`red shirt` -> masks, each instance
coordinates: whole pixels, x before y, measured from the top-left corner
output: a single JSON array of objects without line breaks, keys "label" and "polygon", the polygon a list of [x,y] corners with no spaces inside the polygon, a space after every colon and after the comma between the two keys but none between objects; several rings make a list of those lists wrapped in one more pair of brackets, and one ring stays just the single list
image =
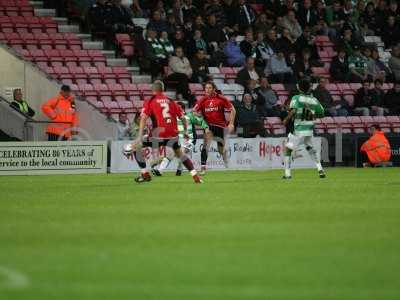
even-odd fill
[{"label": "red shirt", "polygon": [[142,113],[150,117],[152,121],[153,125],[153,136],[157,138],[167,139],[177,137],[178,133],[177,118],[183,117],[183,112],[180,106],[176,104],[173,100],[170,99],[165,95],[161,93],[155,95],[150,99],[145,101],[142,111]]},{"label": "red shirt", "polygon": [[225,117],[225,110],[232,110],[232,103],[226,98],[221,95],[215,95],[211,97],[205,96],[198,100],[193,110],[198,113],[201,113],[208,124],[212,126],[222,127],[223,128],[227,127],[228,123]]}]

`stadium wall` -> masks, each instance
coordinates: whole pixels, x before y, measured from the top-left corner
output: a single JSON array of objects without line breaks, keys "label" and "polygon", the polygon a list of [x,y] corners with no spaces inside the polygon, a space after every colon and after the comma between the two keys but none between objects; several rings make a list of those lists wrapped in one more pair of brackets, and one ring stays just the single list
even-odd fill
[{"label": "stadium wall", "polygon": [[[0,95],[11,101],[12,96],[10,93],[12,88],[19,87],[23,89],[24,96],[31,106],[36,112],[35,120],[40,121],[48,121],[47,117],[42,114],[41,107],[42,103],[52,97],[58,94],[61,84],[54,80],[38,69],[35,65],[20,58],[10,49],[4,45],[0,45],[0,61],[2,65],[0,69]],[[79,126],[80,138],[84,139],[99,140],[111,140],[116,136],[117,128],[116,123],[107,119],[105,115],[101,113],[83,99],[77,98],[76,104],[79,115]],[[38,130],[45,130],[45,124],[38,125]]]}]

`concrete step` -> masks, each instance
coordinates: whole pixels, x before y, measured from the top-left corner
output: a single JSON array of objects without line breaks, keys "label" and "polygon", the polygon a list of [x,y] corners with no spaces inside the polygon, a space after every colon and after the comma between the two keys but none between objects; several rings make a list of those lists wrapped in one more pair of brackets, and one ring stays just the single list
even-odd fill
[{"label": "concrete step", "polygon": [[29,2],[33,8],[43,8],[44,3],[42,2],[44,1],[31,1]]},{"label": "concrete step", "polygon": [[92,50],[103,50],[103,42],[101,41],[83,41],[82,45],[83,47],[83,49]]},{"label": "concrete step", "polygon": [[35,16],[42,17],[50,16],[51,17],[55,17],[56,15],[56,10],[54,9],[35,8],[34,11]]},{"label": "concrete step", "polygon": [[108,58],[107,61],[107,65],[110,66],[123,66],[121,67],[126,66],[124,67],[128,66],[128,62],[127,59],[121,58]]},{"label": "concrete step", "polygon": [[102,50],[103,55],[107,58],[113,59],[117,57],[116,56],[115,51],[111,50]]},{"label": "concrete step", "polygon": [[131,67],[127,67],[128,71],[133,75],[140,75],[140,68],[137,66],[129,66]]},{"label": "concrete step", "polygon": [[92,37],[91,34],[77,33],[77,36],[84,42],[90,42],[92,41]]},{"label": "concrete step", "polygon": [[57,17],[53,17],[53,20],[59,25],[68,25],[68,20],[67,18]]},{"label": "concrete step", "polygon": [[58,28],[59,32],[64,33],[80,33],[80,30],[78,25],[59,25]]},{"label": "concrete step", "polygon": [[148,83],[150,84],[152,82],[151,77],[150,75],[133,75],[132,78],[133,83]]}]

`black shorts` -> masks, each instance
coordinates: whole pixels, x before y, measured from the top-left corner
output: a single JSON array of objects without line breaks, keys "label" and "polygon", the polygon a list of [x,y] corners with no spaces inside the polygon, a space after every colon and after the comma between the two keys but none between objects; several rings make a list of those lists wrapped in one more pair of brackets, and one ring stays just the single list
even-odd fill
[{"label": "black shorts", "polygon": [[166,139],[148,138],[142,143],[143,147],[150,147],[154,149],[158,148],[162,146],[166,146],[172,148],[173,150],[177,150],[181,148],[181,146],[179,142],[179,137],[174,137],[176,138]]},{"label": "black shorts", "polygon": [[210,125],[209,128],[209,129],[212,133],[213,134],[213,138],[217,140],[218,147],[219,146],[224,146],[225,142],[225,129],[217,126]]}]

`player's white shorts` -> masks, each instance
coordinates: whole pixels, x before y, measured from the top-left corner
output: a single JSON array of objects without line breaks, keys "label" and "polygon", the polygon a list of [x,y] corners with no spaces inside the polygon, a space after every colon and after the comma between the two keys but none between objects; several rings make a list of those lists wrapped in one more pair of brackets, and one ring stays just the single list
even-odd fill
[{"label": "player's white shorts", "polygon": [[306,146],[313,147],[313,145],[312,140],[313,136],[300,136],[290,133],[289,132],[288,138],[288,142],[286,143],[286,147],[291,150],[296,150],[299,146],[303,145]]}]

